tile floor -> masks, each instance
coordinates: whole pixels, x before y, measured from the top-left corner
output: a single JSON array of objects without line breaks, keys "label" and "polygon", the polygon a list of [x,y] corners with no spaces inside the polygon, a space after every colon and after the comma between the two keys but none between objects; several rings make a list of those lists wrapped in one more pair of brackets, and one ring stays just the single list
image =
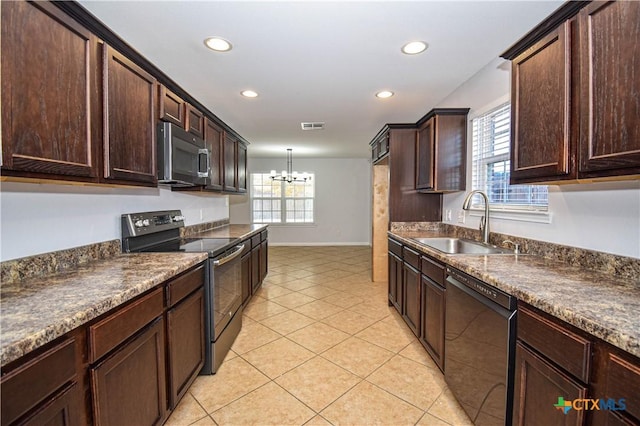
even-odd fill
[{"label": "tile floor", "polygon": [[242,330],[216,375],[198,377],[166,424],[173,425],[467,425],[472,424],[448,390],[441,373],[399,315],[387,305],[387,283],[371,283],[371,253],[369,247],[269,247],[269,273],[262,286],[245,309]]}]

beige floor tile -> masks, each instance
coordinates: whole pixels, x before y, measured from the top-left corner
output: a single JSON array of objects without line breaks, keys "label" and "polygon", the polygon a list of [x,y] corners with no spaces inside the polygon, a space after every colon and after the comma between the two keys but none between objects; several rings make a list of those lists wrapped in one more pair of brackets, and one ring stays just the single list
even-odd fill
[{"label": "beige floor tile", "polygon": [[421,409],[426,411],[441,394],[446,386],[440,373],[437,373],[423,365],[403,357],[399,356],[394,357],[368,376],[366,380]]},{"label": "beige floor tile", "polygon": [[255,294],[267,300],[271,300],[271,299],[285,295],[291,293],[291,290],[285,288],[279,285],[275,284],[271,284],[267,285],[263,284],[260,289]]},{"label": "beige floor tile", "polygon": [[321,285],[314,285],[299,291],[301,293],[316,299],[321,299],[337,292],[337,290],[332,289],[328,287]]},{"label": "beige floor tile", "polygon": [[326,302],[330,303],[343,308],[348,308],[352,306],[363,302],[364,299],[349,293],[340,291],[324,298],[322,300]]},{"label": "beige floor tile", "polygon": [[225,363],[220,367],[215,375],[198,376],[189,390],[191,394],[206,411],[210,413],[226,405],[240,397],[269,382],[269,378],[263,374],[244,360],[238,357]]},{"label": "beige floor tile", "polygon": [[269,273],[269,275],[265,280],[268,284],[272,284],[281,285],[290,281],[296,280],[296,278],[286,274],[280,273],[273,274]]},{"label": "beige floor tile", "polygon": [[190,425],[195,422],[206,417],[208,418],[207,412],[203,408],[190,393],[186,393],[182,400],[179,403],[165,424],[169,426],[183,426]]},{"label": "beige floor tile", "polygon": [[370,317],[377,320],[381,320],[385,318],[391,314],[391,308],[385,304],[377,302],[368,301],[348,308],[350,310]]},{"label": "beige floor tile", "polygon": [[397,354],[416,362],[424,365],[429,368],[435,371],[440,372],[438,367],[419,341],[414,341]]},{"label": "beige floor tile", "polygon": [[319,412],[346,392],[351,388],[361,381],[361,379],[336,365],[320,357],[315,357],[276,379],[275,381],[286,390],[315,411]]},{"label": "beige floor tile", "polygon": [[260,323],[283,335],[285,335],[305,327],[317,321],[292,310],[291,310],[275,315],[261,321]]},{"label": "beige floor tile", "polygon": [[393,352],[399,352],[415,340],[415,337],[411,338],[406,335],[400,326],[395,326],[382,322],[378,322],[356,334],[356,336]]},{"label": "beige floor tile", "polygon": [[191,426],[217,426],[216,424],[211,417],[208,416],[194,423],[193,422]]},{"label": "beige floor tile", "polygon": [[231,348],[236,353],[240,355],[277,339],[281,337],[281,335],[257,322],[249,324],[244,323],[244,317],[242,328]]},{"label": "beige floor tile", "polygon": [[387,350],[355,337],[351,337],[323,353],[322,357],[361,377],[366,377],[392,357],[393,353]]},{"label": "beige floor tile", "polygon": [[425,413],[423,417],[416,424],[416,426],[451,426],[450,424],[438,418],[433,416],[428,413]]},{"label": "beige floor tile", "polygon": [[334,279],[334,278],[326,276],[322,274],[316,274],[304,278],[303,281],[310,283],[312,284],[310,285],[322,285],[329,286],[328,284],[335,280]]},{"label": "beige floor tile", "polygon": [[423,411],[365,381],[356,386],[320,413],[323,417],[336,426],[341,425],[414,425],[423,415]]},{"label": "beige floor tile", "polygon": [[250,303],[244,310],[244,315],[254,320],[259,321],[274,315],[288,310],[288,308],[270,301],[265,300],[263,301],[259,301],[255,303]]},{"label": "beige floor tile", "polygon": [[318,354],[334,346],[349,337],[350,335],[328,325],[318,322],[287,335],[287,338]]},{"label": "beige floor tile", "polygon": [[[301,278],[303,279],[296,279],[280,284],[284,287],[293,291],[299,291],[313,286],[317,284],[310,281],[309,281],[305,278]],[[313,276],[313,275],[309,277],[306,278],[314,277]]]},{"label": "beige floor tile", "polygon": [[298,292],[292,292],[283,296],[272,299],[272,301],[290,309],[309,303],[316,300],[315,298],[302,294]]},{"label": "beige floor tile", "polygon": [[315,413],[276,384],[271,382],[212,414],[213,419],[220,425],[302,425],[313,417]]},{"label": "beige floor tile", "polygon": [[376,320],[361,314],[347,310],[345,310],[322,320],[322,322],[349,334],[355,334],[376,322]]},{"label": "beige floor tile", "polygon": [[306,423],[305,422],[304,426],[333,426],[328,421],[321,416],[317,415],[314,417]]},{"label": "beige floor tile", "polygon": [[455,398],[449,389],[445,389],[443,392],[429,409],[428,413],[453,425],[470,426],[473,424]]},{"label": "beige floor tile", "polygon": [[296,367],[316,355],[314,353],[297,344],[283,337],[242,355],[242,357],[269,377],[273,379]]},{"label": "beige floor tile", "polygon": [[317,320],[320,320],[337,313],[343,310],[343,308],[330,304],[321,300],[316,300],[314,301],[296,308],[294,310],[302,314]]}]

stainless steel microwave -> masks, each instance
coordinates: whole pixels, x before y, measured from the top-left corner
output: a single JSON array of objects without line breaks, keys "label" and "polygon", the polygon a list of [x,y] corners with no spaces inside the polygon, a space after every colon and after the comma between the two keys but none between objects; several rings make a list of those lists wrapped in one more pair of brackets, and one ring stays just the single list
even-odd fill
[{"label": "stainless steel microwave", "polygon": [[189,133],[182,128],[166,121],[158,126],[158,150],[157,154],[158,166],[158,183],[173,186],[194,186],[207,184],[210,168],[210,152],[206,147],[204,140]]}]

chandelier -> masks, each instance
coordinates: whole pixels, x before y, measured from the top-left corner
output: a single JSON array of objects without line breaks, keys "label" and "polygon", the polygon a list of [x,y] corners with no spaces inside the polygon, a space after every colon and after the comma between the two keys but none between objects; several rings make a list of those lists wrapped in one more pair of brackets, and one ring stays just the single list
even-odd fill
[{"label": "chandelier", "polygon": [[276,170],[270,170],[270,176],[273,181],[283,181],[288,183],[297,182],[305,182],[311,179],[311,176],[305,172],[301,173],[292,170],[292,149],[288,148],[287,151],[287,170],[283,170],[280,175],[276,175]]}]

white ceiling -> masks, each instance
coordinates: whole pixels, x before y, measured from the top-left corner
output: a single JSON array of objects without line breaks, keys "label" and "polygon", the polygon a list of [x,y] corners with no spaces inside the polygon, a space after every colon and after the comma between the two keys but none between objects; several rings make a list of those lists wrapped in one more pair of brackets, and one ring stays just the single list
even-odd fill
[{"label": "white ceiling", "polygon": [[[302,1],[201,1],[197,2],[121,1],[94,1],[80,0],[81,4],[199,101],[250,142],[249,155],[255,157],[284,157],[286,148],[293,148],[294,157],[369,157],[369,142],[386,122],[414,122],[532,28],[560,5],[561,1],[356,1],[352,2]],[[204,47],[203,40],[212,35],[224,37],[233,44],[233,49],[225,53],[212,52]],[[422,55],[408,56],[400,52],[401,46],[410,40],[424,40],[430,45]],[[302,132],[300,121],[325,121],[325,130]],[[381,89],[393,90],[395,96],[384,101],[373,95]],[[259,98],[244,99],[239,93],[246,89],[258,91]]]}]

